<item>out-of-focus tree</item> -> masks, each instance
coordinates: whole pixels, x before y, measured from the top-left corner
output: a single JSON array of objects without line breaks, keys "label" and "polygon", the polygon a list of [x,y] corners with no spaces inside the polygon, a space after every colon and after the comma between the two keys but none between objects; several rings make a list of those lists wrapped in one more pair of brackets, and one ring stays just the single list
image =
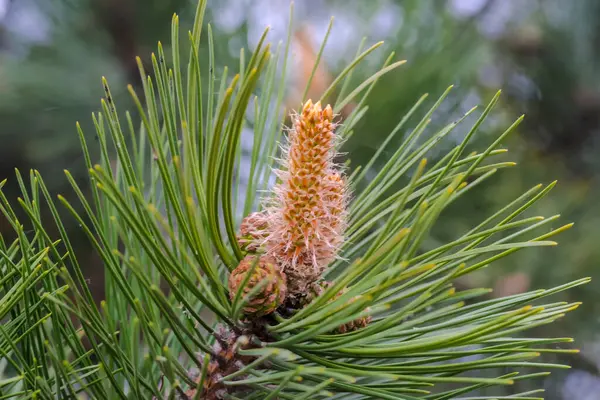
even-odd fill
[{"label": "out-of-focus tree", "polygon": [[[564,268],[545,268],[551,261],[532,253],[526,272],[531,275],[532,281],[547,284],[582,271],[597,278],[596,265],[600,257],[600,248],[596,245],[600,231],[600,211],[596,205],[599,192],[596,185],[600,176],[600,162],[597,156],[600,146],[600,55],[597,50],[600,39],[600,4],[592,0],[584,0],[567,4],[559,1],[539,1],[537,10],[526,20],[508,30],[497,43],[497,50],[494,62],[501,77],[507,95],[506,108],[526,115],[520,134],[510,145],[517,152],[520,162],[529,173],[507,175],[506,194],[514,193],[524,186],[546,180],[551,176],[559,177],[560,190],[545,201],[546,206],[558,209],[555,204],[561,204],[565,216],[577,223],[577,228],[573,230],[551,258],[554,262],[559,259]],[[587,302],[583,305],[591,316],[600,315],[600,305],[597,301],[594,288],[585,289]],[[590,332],[597,331],[600,321],[598,317],[581,320],[581,328]],[[487,200],[502,202],[502,197]],[[582,297],[582,293],[573,294]]]},{"label": "out-of-focus tree", "polygon": [[[600,3],[592,0],[573,2],[551,1],[536,2],[527,18],[511,24],[495,44],[494,58],[490,60],[490,69],[505,90],[505,110],[509,113],[527,115],[519,133],[507,144],[520,166],[520,172],[500,174],[502,192],[491,193],[482,188],[468,209],[475,219],[491,208],[496,208],[524,189],[559,177],[558,187],[532,213],[547,213],[561,209],[563,217],[575,222],[575,228],[566,234],[554,251],[543,254],[535,251],[526,253],[516,263],[509,259],[501,263],[502,267],[481,275],[472,284],[488,284],[500,291],[541,287],[581,274],[591,276],[598,282],[600,219],[598,179],[600,175],[600,160],[597,156],[600,146],[600,54],[597,50],[600,42]],[[562,334],[576,326],[576,338],[583,342],[581,355],[570,360],[575,372],[564,375],[566,379],[549,379],[549,399],[596,398],[594,387],[600,385],[600,359],[598,352],[600,313],[597,283],[568,294],[583,300],[584,318],[571,322],[568,326],[554,325],[555,334]],[[454,218],[451,214],[447,225],[459,230],[462,218]],[[456,205],[455,212],[460,214],[466,208]]]}]

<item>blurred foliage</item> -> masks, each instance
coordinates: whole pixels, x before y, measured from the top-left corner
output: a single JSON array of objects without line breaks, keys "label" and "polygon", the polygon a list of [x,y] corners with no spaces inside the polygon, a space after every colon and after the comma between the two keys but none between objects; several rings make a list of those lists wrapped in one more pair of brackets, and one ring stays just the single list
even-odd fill
[{"label": "blurred foliage", "polygon": [[[509,30],[495,45],[494,62],[503,78],[507,96],[505,103],[507,111],[514,113],[525,113],[526,117],[519,136],[514,138],[508,145],[518,157],[519,166],[528,174],[510,173],[503,176],[505,190],[498,193],[483,195],[483,207],[501,203],[519,190],[543,182],[558,178],[558,187],[543,203],[543,211],[560,210],[563,216],[576,223],[576,227],[561,240],[561,246],[544,255],[532,251],[518,268],[529,275],[533,286],[549,285],[561,279],[578,274],[590,275],[598,280],[597,264],[600,259],[600,249],[596,244],[600,235],[600,209],[596,206],[600,193],[597,185],[600,174],[600,163],[597,156],[600,146],[600,55],[597,50],[600,39],[600,3],[592,0],[582,0],[565,6],[565,2],[555,1],[540,2],[536,11],[525,21]],[[597,288],[591,287],[571,294],[583,299],[585,314],[591,316],[578,321],[579,338],[597,341],[593,336],[600,326],[600,304],[596,299]],[[517,265],[506,265],[507,271],[517,271]]]},{"label": "blurred foliage", "polygon": [[[583,300],[582,313],[585,317],[554,327],[559,335],[574,330],[582,350],[581,356],[570,360],[576,371],[567,376],[563,387],[554,383],[549,387],[550,399],[590,398],[597,399],[600,372],[600,358],[597,349],[600,338],[597,333],[600,327],[600,305],[597,295],[600,276],[597,266],[600,259],[600,210],[598,206],[600,169],[598,154],[600,146],[600,55],[597,50],[600,43],[600,3],[590,0],[567,3],[558,1],[539,2],[537,10],[524,22],[511,28],[495,45],[494,63],[499,70],[507,96],[505,107],[508,112],[527,114],[518,136],[508,144],[520,165],[519,172],[514,171],[501,175],[503,191],[491,193],[481,192],[476,205],[471,210],[497,206],[525,188],[558,178],[558,186],[544,201],[536,212],[560,212],[568,220],[575,222],[575,228],[560,238],[560,246],[545,254],[535,251],[529,252],[518,260],[505,260],[494,271],[498,274],[481,277],[488,282],[502,282],[498,275],[509,276],[524,272],[531,287],[543,287],[579,274],[593,277],[596,283],[568,294],[567,302],[573,296]],[[451,224],[458,224],[460,218],[454,218]]]}]

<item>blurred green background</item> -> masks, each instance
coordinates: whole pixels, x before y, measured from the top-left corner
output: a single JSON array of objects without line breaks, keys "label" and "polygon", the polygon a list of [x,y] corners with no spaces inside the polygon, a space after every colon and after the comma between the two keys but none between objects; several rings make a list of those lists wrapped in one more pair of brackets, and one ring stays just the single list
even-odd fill
[{"label": "blurred green background", "polygon": [[[584,301],[579,311],[543,330],[543,335],[574,336],[582,353],[562,361],[574,366],[571,370],[554,374],[544,382],[549,399],[600,400],[600,272],[600,188],[600,1],[592,0],[565,1],[561,0],[305,0],[296,2],[292,58],[287,90],[287,105],[296,107],[331,14],[337,18],[310,93],[317,97],[334,75],[353,57],[363,36],[366,46],[385,39],[385,51],[365,62],[353,78],[358,82],[382,63],[391,50],[396,51],[396,59],[408,59],[407,65],[383,79],[369,97],[370,108],[346,147],[354,166],[366,163],[402,116],[424,92],[434,98],[452,83],[455,91],[431,122],[433,126],[447,123],[474,105],[485,103],[498,88],[504,89],[502,100],[476,140],[486,143],[524,113],[527,117],[516,133],[505,144],[518,167],[500,173],[446,211],[431,239],[431,244],[456,236],[532,186],[558,179],[558,185],[531,214],[562,214],[561,222],[575,221],[575,227],[560,236],[558,248],[522,251],[463,281],[464,287],[481,286],[494,288],[494,296],[554,285],[585,276],[595,277],[593,284],[568,292],[569,301]],[[13,170],[40,169],[55,193],[68,191],[62,170],[68,168],[80,179],[86,178],[74,123],[80,120],[91,144],[95,143],[89,114],[98,109],[102,94],[100,76],[108,77],[116,100],[123,110],[129,106],[125,84],[140,84],[134,57],[139,54],[146,63],[158,40],[169,41],[171,13],[177,12],[188,26],[196,4],[191,0],[0,0],[0,178],[8,177],[7,194],[14,199],[19,193]],[[271,25],[270,41],[277,43],[285,38],[288,21],[289,0],[211,0],[207,14],[214,30],[219,72],[226,64],[233,66],[239,61],[239,47],[252,49],[265,25]],[[91,254],[87,273],[98,298],[102,298],[102,268]],[[448,149],[461,139],[461,130],[440,147]],[[384,154],[393,154],[397,141],[384,150]],[[0,232],[6,229],[0,220]]]}]

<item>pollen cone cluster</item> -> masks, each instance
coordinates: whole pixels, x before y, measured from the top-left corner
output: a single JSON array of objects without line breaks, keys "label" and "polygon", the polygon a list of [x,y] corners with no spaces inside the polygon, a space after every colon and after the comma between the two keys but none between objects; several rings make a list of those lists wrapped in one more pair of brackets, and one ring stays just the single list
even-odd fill
[{"label": "pollen cone cluster", "polygon": [[[336,140],[332,109],[328,104],[324,109],[318,101],[315,105],[308,99],[299,114],[293,116],[293,124],[288,136],[288,143],[284,150],[281,168],[276,171],[278,182],[266,203],[263,211],[250,214],[242,221],[237,239],[241,250],[247,255],[230,275],[229,282],[230,295],[233,300],[245,280],[242,296],[253,295],[243,310],[246,317],[261,317],[271,313],[285,301],[295,309],[301,308],[307,294],[322,278],[324,270],[335,258],[342,242],[346,223],[347,187],[341,169],[334,163]],[[256,255],[261,259],[252,271],[252,264]],[[265,278],[269,283],[255,289]]]},{"label": "pollen cone cluster", "polygon": [[281,267],[288,277],[288,292],[293,296],[305,293],[309,286],[320,279],[325,268],[335,259],[338,248],[343,240],[343,233],[345,228],[346,186],[338,167],[334,162],[336,140],[334,131],[333,112],[329,105],[322,109],[320,102],[313,104],[310,100],[305,103],[300,114],[294,117],[293,126],[289,134],[289,141],[282,169],[276,171],[280,182],[275,189],[275,198],[266,210],[269,227],[269,234],[266,239],[265,245],[267,253],[277,259]]}]

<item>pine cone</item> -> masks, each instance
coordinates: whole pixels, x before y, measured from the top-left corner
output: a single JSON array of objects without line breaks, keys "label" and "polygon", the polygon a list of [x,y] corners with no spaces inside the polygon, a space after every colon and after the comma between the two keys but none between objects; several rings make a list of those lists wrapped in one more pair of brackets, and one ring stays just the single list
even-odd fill
[{"label": "pine cone", "polygon": [[[285,300],[287,292],[286,278],[285,274],[281,272],[275,261],[272,257],[265,255],[259,257],[258,262],[256,259],[257,256],[247,255],[240,263],[237,268],[232,271],[229,278],[229,290],[230,298],[233,300],[244,281],[248,273],[252,272],[252,274],[243,290],[243,296],[247,295],[254,288],[262,282],[266,280],[267,282],[260,291],[251,297],[243,308],[243,313],[250,317],[260,317],[271,313],[277,309]],[[253,271],[251,270],[255,262],[256,264]]]},{"label": "pine cone", "polygon": [[345,333],[355,331],[367,327],[372,320],[371,316],[363,316],[365,317],[358,318],[348,323],[340,325],[335,332],[338,333]]},{"label": "pine cone", "polygon": [[[311,303],[314,299],[322,294],[325,290],[333,285],[333,282],[325,281],[321,281],[310,285],[306,295],[300,298],[294,299],[290,299],[290,306],[297,309],[302,308]],[[357,330],[366,327],[371,321],[371,316],[365,316],[342,325],[335,329],[335,333],[345,333]],[[347,292],[347,289],[343,289],[329,300],[329,302],[334,301]],[[356,300],[356,296],[347,303],[350,304]]]},{"label": "pine cone", "polygon": [[255,253],[259,251],[268,234],[267,231],[268,226],[267,217],[264,212],[255,212],[250,214],[242,220],[240,227],[240,232],[238,236],[238,243],[242,251],[248,253]]},{"label": "pine cone", "polygon": [[[359,329],[364,328],[370,323],[372,319],[370,315],[358,318],[345,324],[340,325],[335,331],[335,333],[345,333],[354,331]],[[333,297],[330,301],[334,301],[348,291],[345,287]],[[359,297],[353,297],[348,301],[347,305],[352,304]]]}]

